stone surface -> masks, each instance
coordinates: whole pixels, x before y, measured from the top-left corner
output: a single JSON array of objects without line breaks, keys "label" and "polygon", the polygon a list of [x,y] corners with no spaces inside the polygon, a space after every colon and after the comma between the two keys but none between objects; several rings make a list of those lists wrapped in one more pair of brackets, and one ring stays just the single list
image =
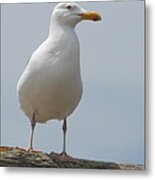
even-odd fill
[{"label": "stone surface", "polygon": [[49,154],[37,151],[28,151],[24,149],[16,147],[6,147],[2,146],[4,147],[0,147],[0,166],[3,167],[32,167],[51,168],[73,168],[92,169],[111,169],[122,170],[120,169],[127,170],[144,170],[144,166],[142,165],[128,164],[123,164],[108,162],[104,162],[96,161],[86,160],[70,157],[68,156],[67,158],[59,155],[60,154],[53,153]]}]

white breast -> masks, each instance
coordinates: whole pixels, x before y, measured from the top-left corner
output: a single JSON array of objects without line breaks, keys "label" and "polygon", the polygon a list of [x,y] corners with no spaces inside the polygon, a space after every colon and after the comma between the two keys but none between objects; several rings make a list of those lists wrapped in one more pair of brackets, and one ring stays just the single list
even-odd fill
[{"label": "white breast", "polygon": [[57,33],[57,38],[53,38],[49,37],[33,54],[25,70],[19,80],[17,87],[18,92],[19,96],[19,100],[21,107],[27,116],[31,118],[33,113],[35,113],[35,117],[37,122],[45,122],[51,119],[63,119],[71,114],[74,110],[78,104],[81,98],[82,92],[82,85],[80,72],[79,55],[79,44],[76,36],[74,31],[72,32],[62,32],[58,35]]}]

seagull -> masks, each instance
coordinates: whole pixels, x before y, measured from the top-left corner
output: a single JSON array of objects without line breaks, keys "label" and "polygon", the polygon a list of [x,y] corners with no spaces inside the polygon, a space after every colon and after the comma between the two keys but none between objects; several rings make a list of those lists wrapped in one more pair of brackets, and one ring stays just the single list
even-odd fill
[{"label": "seagull", "polygon": [[75,31],[75,27],[80,21],[84,20],[88,20],[97,21],[101,20],[101,16],[96,12],[91,11],[87,11],[75,3],[60,3],[56,5],[51,16],[49,31],[48,37],[33,53],[24,71],[19,79],[17,86],[17,90],[20,107],[28,118],[29,118],[31,126],[30,138],[29,139],[29,147],[28,149],[33,151],[33,136],[36,123],[44,123],[50,120],[56,119],[59,120],[63,120],[63,124],[62,128],[63,132],[63,146],[62,155],[67,156],[66,149],[66,142],[67,120],[68,116],[73,113],[73,112],[79,103],[81,99],[83,90],[80,69],[80,54],[79,43],[78,38]]}]

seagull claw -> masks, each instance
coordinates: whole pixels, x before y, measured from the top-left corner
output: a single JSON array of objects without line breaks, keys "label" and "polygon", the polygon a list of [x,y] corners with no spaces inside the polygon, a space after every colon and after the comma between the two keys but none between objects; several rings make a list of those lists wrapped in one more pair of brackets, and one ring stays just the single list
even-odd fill
[{"label": "seagull claw", "polygon": [[53,152],[51,153],[50,154],[50,155],[57,159],[57,160],[65,162],[70,161],[74,161],[74,158],[68,155],[67,154],[66,152],[58,153]]}]

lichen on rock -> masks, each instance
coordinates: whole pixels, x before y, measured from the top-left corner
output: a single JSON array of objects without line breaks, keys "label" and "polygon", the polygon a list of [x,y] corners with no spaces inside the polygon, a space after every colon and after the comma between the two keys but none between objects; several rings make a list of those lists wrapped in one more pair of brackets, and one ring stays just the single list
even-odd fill
[{"label": "lichen on rock", "polygon": [[4,147],[0,147],[0,166],[3,167],[33,167],[52,168],[72,168],[91,169],[115,169],[119,170],[123,169],[130,170],[143,170],[145,166],[141,165],[127,164],[123,164],[108,162],[94,161],[90,160],[86,160],[70,157],[67,159],[63,160],[58,154],[54,153],[49,154],[37,151],[28,151],[22,148],[14,147],[10,147],[2,146]]}]

